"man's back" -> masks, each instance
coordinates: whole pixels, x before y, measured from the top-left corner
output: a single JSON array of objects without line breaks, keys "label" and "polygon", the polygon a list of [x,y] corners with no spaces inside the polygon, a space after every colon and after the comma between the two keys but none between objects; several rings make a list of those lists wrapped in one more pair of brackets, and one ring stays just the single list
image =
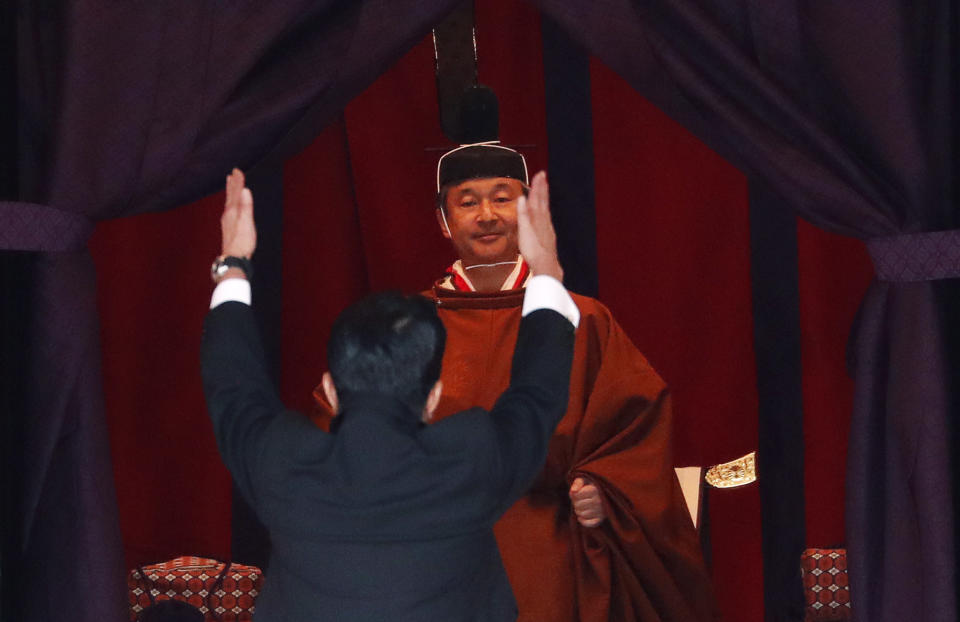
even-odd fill
[{"label": "man's back", "polygon": [[[258,604],[258,619],[430,620],[513,620],[515,605],[490,528],[497,515],[498,492],[480,473],[495,470],[493,445],[481,439],[492,434],[487,413],[467,414],[447,420],[449,424],[427,429],[419,425],[412,413],[385,399],[346,406],[335,435],[318,434],[316,428],[290,430],[296,438],[283,439],[287,446],[297,448],[272,467],[260,487],[267,493],[256,504],[273,537],[268,587]],[[468,448],[459,440],[470,436],[480,441],[477,448]]]},{"label": "man's back", "polygon": [[519,238],[532,270],[514,354],[510,385],[489,412],[475,408],[429,429],[421,424],[432,416],[443,390],[439,378],[446,334],[433,305],[422,298],[384,292],[359,301],[340,314],[331,331],[322,389],[339,417],[330,434],[313,427],[307,418],[283,408],[269,375],[250,301],[250,260],[256,246],[252,195],[236,169],[228,178],[224,212],[221,218],[222,252],[211,267],[215,287],[204,325],[201,358],[204,391],[219,451],[237,486],[270,531],[273,549],[257,613],[258,622],[413,620],[514,620],[516,608],[491,529],[494,521],[528,487],[543,463],[550,437],[566,405],[575,329],[581,314],[563,286],[543,175],[532,190],[533,204],[520,215]]},{"label": "man's back", "polygon": [[203,349],[205,386],[220,450],[242,493],[249,499],[271,534],[272,552],[264,591],[257,604],[259,620],[514,620],[517,608],[491,531],[496,518],[521,494],[542,464],[549,436],[565,405],[573,331],[570,322],[554,312],[538,312],[524,322],[538,348],[517,348],[520,372],[507,393],[490,412],[474,409],[427,428],[402,402],[383,396],[355,396],[344,402],[333,433],[326,434],[297,413],[286,412],[277,400],[265,373],[251,310],[244,304],[228,303],[215,308],[207,317]]}]

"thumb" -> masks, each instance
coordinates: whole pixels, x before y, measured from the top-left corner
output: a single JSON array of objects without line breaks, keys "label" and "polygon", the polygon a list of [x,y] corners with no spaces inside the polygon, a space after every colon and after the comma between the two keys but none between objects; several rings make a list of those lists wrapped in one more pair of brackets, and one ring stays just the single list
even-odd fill
[{"label": "thumb", "polygon": [[581,490],[584,485],[584,481],[582,477],[577,477],[574,481],[570,489],[570,494],[573,495],[577,493]]}]

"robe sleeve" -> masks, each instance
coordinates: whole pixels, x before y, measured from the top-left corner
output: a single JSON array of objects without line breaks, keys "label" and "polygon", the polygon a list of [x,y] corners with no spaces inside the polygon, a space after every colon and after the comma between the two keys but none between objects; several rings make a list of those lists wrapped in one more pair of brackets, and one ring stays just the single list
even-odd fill
[{"label": "robe sleeve", "polygon": [[580,620],[649,620],[702,621],[715,619],[711,586],[698,540],[673,469],[670,395],[664,383],[602,304],[600,313],[592,316],[586,330],[591,331],[592,385],[587,393],[584,413],[572,452],[568,486],[578,475],[588,477],[600,488],[608,519],[598,528],[581,527],[572,511],[569,519],[573,543]]}]

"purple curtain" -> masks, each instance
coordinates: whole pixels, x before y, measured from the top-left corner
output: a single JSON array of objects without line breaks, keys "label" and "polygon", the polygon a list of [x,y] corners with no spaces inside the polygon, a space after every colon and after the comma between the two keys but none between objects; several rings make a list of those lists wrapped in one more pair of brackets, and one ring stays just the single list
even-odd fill
[{"label": "purple curtain", "polygon": [[[850,344],[851,368],[857,383],[847,473],[847,538],[855,620],[956,620],[956,558],[953,486],[952,419],[958,417],[956,387],[951,388],[951,351],[958,331],[951,329],[960,287],[960,214],[954,182],[957,164],[957,108],[958,8],[951,0],[838,2],[711,0],[535,0],[539,6],[654,103],[751,176],[765,180],[787,208],[824,229],[865,240],[878,275],[864,299]],[[768,605],[767,619],[779,619]]]},{"label": "purple curtain", "polygon": [[0,204],[0,249],[38,251],[32,291],[33,319],[27,340],[30,349],[23,430],[24,470],[20,568],[4,567],[5,579],[16,574],[23,620],[117,622],[127,618],[123,563],[102,399],[94,269],[85,244],[96,221],[175,207],[218,189],[231,167],[253,168],[258,162],[275,161],[306,145],[333,115],[430,29],[455,3],[451,0],[358,1],[354,0],[289,0],[270,2],[109,2],[76,0],[71,2],[19,2],[17,45],[19,72],[19,196]]}]

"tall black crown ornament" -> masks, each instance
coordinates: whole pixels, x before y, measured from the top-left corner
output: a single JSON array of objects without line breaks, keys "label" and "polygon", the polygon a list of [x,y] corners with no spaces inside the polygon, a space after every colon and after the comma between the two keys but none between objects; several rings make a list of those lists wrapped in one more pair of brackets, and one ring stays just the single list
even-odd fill
[{"label": "tall black crown ornament", "polygon": [[438,162],[437,175],[437,189],[469,179],[499,177],[518,179],[524,184],[528,184],[528,173],[525,158],[516,150],[499,144],[499,108],[496,96],[490,88],[482,85],[473,85],[464,91],[458,104],[457,123],[448,136],[461,145],[443,154]]}]

